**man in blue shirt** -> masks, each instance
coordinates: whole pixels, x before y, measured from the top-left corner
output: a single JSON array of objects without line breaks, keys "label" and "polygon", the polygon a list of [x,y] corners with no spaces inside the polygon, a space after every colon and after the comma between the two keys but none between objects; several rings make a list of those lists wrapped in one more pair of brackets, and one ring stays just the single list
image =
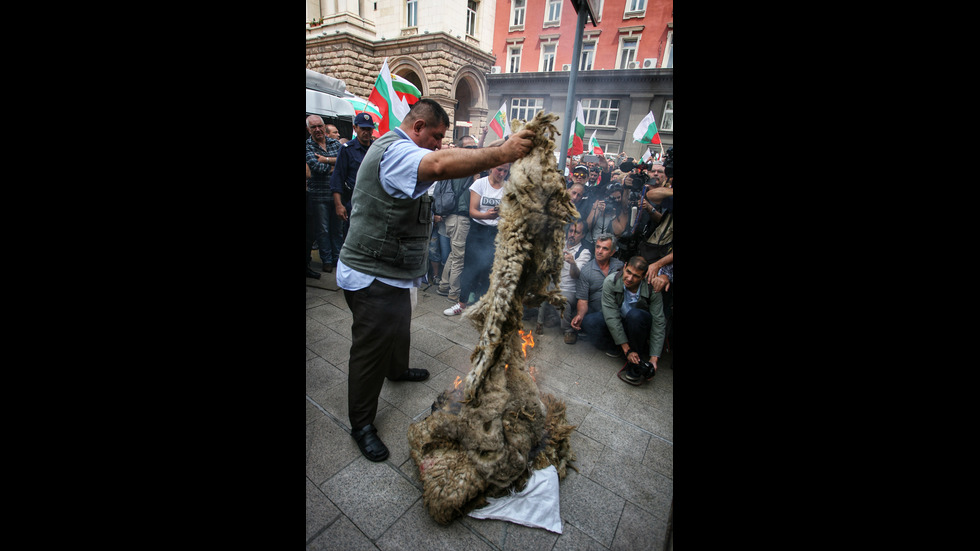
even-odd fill
[{"label": "man in blue shirt", "polygon": [[356,181],[357,173],[365,154],[374,140],[373,133],[375,126],[371,117],[367,113],[361,112],[354,118],[354,128],[356,139],[347,142],[341,146],[330,182],[337,218],[343,221],[342,237],[346,239],[349,223],[349,215],[351,208],[351,198]]},{"label": "man in blue shirt", "polygon": [[435,181],[456,178],[516,160],[531,150],[533,131],[526,129],[511,135],[501,146],[470,150],[465,148],[439,149],[450,122],[447,112],[436,102],[424,97],[418,101],[398,127],[391,129],[374,143],[362,161],[351,203],[349,235],[343,246],[337,268],[336,280],[352,313],[350,358],[348,364],[348,411],[352,436],[363,455],[372,461],[384,461],[390,454],[374,426],[380,393],[385,379],[396,381],[423,381],[429,377],[428,370],[409,368],[412,308],[409,289],[418,286],[427,269],[428,240],[431,234],[431,200],[426,191]]}]

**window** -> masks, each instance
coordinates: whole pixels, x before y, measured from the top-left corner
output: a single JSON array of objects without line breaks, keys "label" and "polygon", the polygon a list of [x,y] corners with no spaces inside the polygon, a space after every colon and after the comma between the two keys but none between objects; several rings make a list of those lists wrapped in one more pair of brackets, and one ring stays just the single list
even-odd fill
[{"label": "window", "polygon": [[509,119],[531,120],[537,112],[543,110],[543,98],[513,98]]},{"label": "window", "polygon": [[636,60],[636,55],[639,38],[621,38],[620,43],[620,56],[619,69],[626,69],[630,68],[630,63]]},{"label": "window", "polygon": [[545,44],[542,48],[542,56],[541,71],[545,71],[547,72],[554,71],[554,67],[556,50],[556,44],[552,43],[553,44]]},{"label": "window", "polygon": [[547,9],[545,19],[545,23],[556,22],[560,21],[561,15],[561,10],[562,0],[548,0]]},{"label": "window", "polygon": [[615,127],[618,120],[619,104],[619,100],[595,98],[582,99],[583,112],[586,126],[606,126]]},{"label": "window", "polygon": [[407,27],[417,27],[417,0],[407,0]]},{"label": "window", "polygon": [[626,9],[625,14],[630,14],[638,12],[644,12],[645,8],[646,0],[626,0]]},{"label": "window", "polygon": [[581,56],[579,66],[579,70],[591,70],[595,56],[596,42],[583,42],[581,50]]},{"label": "window", "polygon": [[467,3],[466,35],[475,36],[476,32],[475,31],[476,14],[478,5],[476,1],[470,0]]},{"label": "window", "polygon": [[667,100],[665,104],[660,130],[665,131],[673,131],[672,124],[672,116],[673,112],[672,107],[672,100]]},{"label": "window", "polygon": [[511,26],[517,26],[524,27],[525,6],[526,0],[514,0],[512,6]]},{"label": "window", "polygon": [[508,67],[508,72],[512,73],[516,73],[520,71],[521,46],[513,46],[509,48]]},{"label": "window", "polygon": [[666,62],[661,66],[668,68],[672,68],[673,50],[673,31],[669,31],[667,39],[666,52]]}]

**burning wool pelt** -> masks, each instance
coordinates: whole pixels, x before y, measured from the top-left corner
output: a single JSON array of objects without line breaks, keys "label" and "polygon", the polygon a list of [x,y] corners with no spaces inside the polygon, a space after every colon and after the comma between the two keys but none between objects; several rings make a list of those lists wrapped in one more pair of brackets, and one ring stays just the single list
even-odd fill
[{"label": "burning wool pelt", "polygon": [[504,190],[489,291],[463,314],[480,330],[480,339],[471,357],[472,368],[459,388],[447,389],[437,398],[428,417],[409,426],[408,434],[411,456],[418,466],[424,489],[424,503],[431,516],[442,525],[487,503],[485,497],[500,497],[523,489],[532,472],[553,464],[562,480],[575,457],[569,445],[569,437],[574,428],[566,423],[564,403],[547,393],[540,393],[526,365],[525,338],[521,331],[524,306],[540,306],[545,300],[562,311],[566,301],[558,289],[564,243],[564,226],[579,216],[565,190],[564,179],[555,166],[555,138],[560,134],[553,124],[559,116],[539,111],[530,122],[514,120],[510,123],[514,133],[525,127],[534,131],[533,148],[527,156],[513,163]]}]

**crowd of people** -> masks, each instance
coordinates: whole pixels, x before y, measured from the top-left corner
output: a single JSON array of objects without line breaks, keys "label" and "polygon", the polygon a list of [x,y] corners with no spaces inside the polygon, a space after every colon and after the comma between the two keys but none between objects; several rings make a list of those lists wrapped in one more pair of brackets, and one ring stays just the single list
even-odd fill
[{"label": "crowd of people", "polygon": [[[568,158],[567,193],[581,216],[566,227],[566,243],[559,287],[568,304],[558,322],[565,344],[575,345],[581,335],[588,335],[593,344],[611,356],[626,359],[620,378],[633,385],[654,377],[660,355],[668,349],[672,326],[672,175],[668,179],[663,161],[643,163],[621,154],[618,158],[598,161]],[[437,292],[453,303],[442,312],[447,316],[460,315],[486,291],[493,259],[498,199],[509,171],[506,165],[452,182],[441,182],[433,186],[437,223],[430,241],[431,268],[426,277],[438,285]],[[543,303],[537,312],[535,332],[543,332],[552,306]],[[472,138],[460,142],[459,147],[474,147]],[[469,186],[469,200],[460,192]]]},{"label": "crowd of people", "polygon": [[[315,115],[307,117],[307,277],[321,277],[311,265],[311,251],[318,248],[322,272],[333,272],[353,315],[348,401],[352,435],[364,455],[373,461],[384,461],[389,452],[372,426],[383,380],[420,381],[428,378],[427,370],[408,367],[412,290],[426,284],[450,302],[443,315],[459,316],[488,290],[504,188],[512,163],[530,152],[529,130],[486,144],[486,128],[479,142],[471,135],[447,145],[442,144],[450,120],[438,103],[424,99],[415,104],[401,125],[374,141],[372,119],[364,113],[354,119],[354,140],[340,139],[336,128]],[[659,358],[668,348],[672,330],[672,147],[664,162],[644,163],[621,154],[613,159],[591,156],[567,158],[566,190],[580,217],[568,224],[558,287],[568,304],[558,322],[566,344],[574,345],[583,337],[610,356],[625,360],[618,378],[636,386],[655,377]],[[544,332],[551,306],[546,303],[538,307],[535,331]]]}]

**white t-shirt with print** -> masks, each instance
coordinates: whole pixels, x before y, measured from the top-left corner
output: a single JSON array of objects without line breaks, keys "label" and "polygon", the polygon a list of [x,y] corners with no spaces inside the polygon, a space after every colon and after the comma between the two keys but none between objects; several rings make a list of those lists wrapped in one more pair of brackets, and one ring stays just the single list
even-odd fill
[{"label": "white t-shirt with print", "polygon": [[[502,200],[504,189],[503,185],[498,189],[494,189],[490,183],[489,177],[484,177],[475,181],[470,188],[470,192],[474,192],[480,196],[480,200],[478,204],[478,211],[482,213],[488,212],[493,208],[499,206]],[[498,225],[499,217],[490,219],[471,219],[476,223],[493,226]]]}]

